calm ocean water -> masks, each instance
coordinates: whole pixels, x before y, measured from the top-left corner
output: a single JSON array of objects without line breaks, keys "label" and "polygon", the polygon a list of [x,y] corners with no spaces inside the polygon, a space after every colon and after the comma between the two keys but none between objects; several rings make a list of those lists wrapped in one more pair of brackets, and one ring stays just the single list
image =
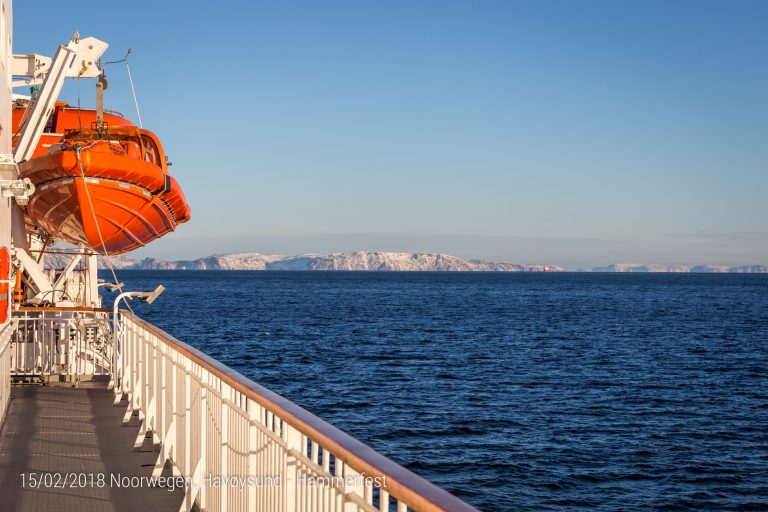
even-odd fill
[{"label": "calm ocean water", "polygon": [[150,289],[162,282],[168,289],[154,305],[133,305],[142,317],[290,399],[483,510],[768,510],[768,275],[394,273],[123,271],[119,275],[129,289]]}]

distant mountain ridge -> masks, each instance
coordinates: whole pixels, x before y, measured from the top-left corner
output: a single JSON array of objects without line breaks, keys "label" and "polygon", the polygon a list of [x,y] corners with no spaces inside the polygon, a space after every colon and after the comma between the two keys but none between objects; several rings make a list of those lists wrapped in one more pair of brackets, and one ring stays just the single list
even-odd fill
[{"label": "distant mountain ridge", "polygon": [[[225,254],[217,254],[192,260],[167,261],[155,258],[135,259],[124,255],[110,257],[111,265],[118,269],[172,270],[319,270],[342,271],[476,271],[499,272],[561,272],[566,270],[556,265],[542,264],[497,263],[474,259],[466,260],[455,256],[439,253],[379,252],[357,251],[346,253],[316,254],[304,254],[293,256],[269,255],[253,252]],[[604,267],[594,267],[591,272],[632,273],[665,272],[690,273],[768,273],[768,265],[749,265],[737,266],[713,265],[668,265],[629,263],[615,263]],[[63,268],[69,261],[70,255],[50,253],[46,257],[45,266],[49,268]],[[99,256],[99,265],[103,268],[109,267],[106,258]]]},{"label": "distant mountain ridge", "polygon": [[605,267],[594,267],[591,272],[634,273],[664,272],[681,273],[768,273],[768,265],[746,265],[740,266],[712,265],[669,265],[649,264],[627,263],[615,263]]},{"label": "distant mountain ridge", "polygon": [[[466,260],[450,255],[438,253],[370,252],[359,251],[350,253],[312,254],[305,254],[293,256],[267,255],[256,253],[217,254],[193,260],[166,261],[154,258],[147,258],[139,260],[124,256],[116,256],[109,258],[113,268],[126,269],[169,270],[324,270],[347,271],[497,271],[510,272],[565,271],[556,265],[532,264],[496,263],[479,260]],[[63,268],[70,259],[67,255],[47,254],[45,265],[50,268]],[[99,257],[99,265],[103,268],[110,266],[107,258]]]}]

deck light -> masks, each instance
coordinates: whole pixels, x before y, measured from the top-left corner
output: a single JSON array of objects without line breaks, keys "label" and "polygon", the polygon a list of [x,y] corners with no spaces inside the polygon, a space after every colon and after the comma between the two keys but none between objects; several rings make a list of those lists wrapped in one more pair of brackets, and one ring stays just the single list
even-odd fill
[{"label": "deck light", "polygon": [[112,292],[120,290],[124,285],[124,283],[123,282],[117,283],[111,283],[103,282],[98,284],[99,288],[100,287],[102,286],[107,288],[108,290]]},{"label": "deck light", "polygon": [[[158,285],[156,289],[151,291],[143,291],[123,292],[116,297],[113,307],[113,332],[113,342],[112,373],[116,385],[116,380],[118,364],[118,355],[120,348],[118,345],[118,310],[120,299],[139,299],[151,305],[166,288],[162,285]],[[104,283],[116,288],[123,284]]]}]

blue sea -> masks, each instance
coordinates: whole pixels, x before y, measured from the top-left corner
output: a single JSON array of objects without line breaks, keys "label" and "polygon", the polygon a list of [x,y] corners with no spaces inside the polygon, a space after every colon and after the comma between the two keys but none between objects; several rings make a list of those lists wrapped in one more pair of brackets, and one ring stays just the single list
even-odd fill
[{"label": "blue sea", "polygon": [[132,304],[139,315],[327,420],[405,466],[485,511],[538,510],[768,510],[768,275],[469,273],[401,273],[206,271],[118,271],[128,289],[151,289],[161,282],[168,290],[152,305]]}]

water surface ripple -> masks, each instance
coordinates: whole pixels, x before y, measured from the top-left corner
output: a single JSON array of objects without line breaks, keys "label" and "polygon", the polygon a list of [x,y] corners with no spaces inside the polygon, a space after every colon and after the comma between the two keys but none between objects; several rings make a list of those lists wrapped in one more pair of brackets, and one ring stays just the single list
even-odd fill
[{"label": "water surface ripple", "polygon": [[768,275],[686,275],[556,274],[123,271],[120,276],[131,289],[152,288],[162,282],[168,290],[153,306],[138,306],[139,315],[327,420],[391,458],[483,510],[768,510]]}]

